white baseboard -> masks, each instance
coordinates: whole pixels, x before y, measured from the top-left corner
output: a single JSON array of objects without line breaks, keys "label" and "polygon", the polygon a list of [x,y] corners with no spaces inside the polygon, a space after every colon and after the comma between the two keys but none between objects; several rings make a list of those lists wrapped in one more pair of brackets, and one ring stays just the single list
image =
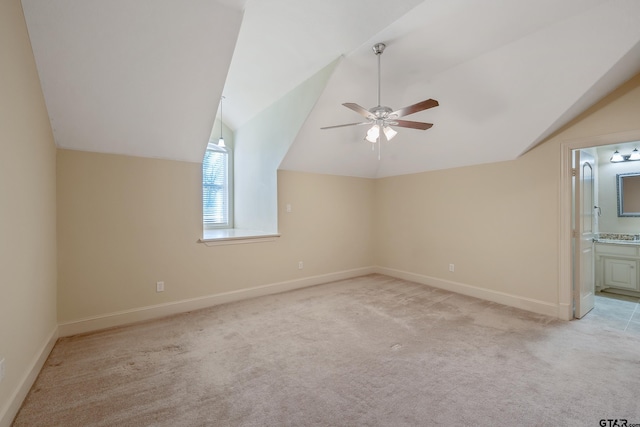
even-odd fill
[{"label": "white baseboard", "polygon": [[558,304],[558,310],[557,317],[562,320],[567,320],[567,321],[575,319],[574,318],[573,309],[573,305],[571,304],[562,303]]},{"label": "white baseboard", "polygon": [[186,312],[206,308],[225,303],[297,289],[329,282],[351,278],[374,273],[376,267],[365,267],[350,270],[314,276],[244,289],[173,302],[164,304],[149,306],[82,319],[76,321],[64,322],[58,325],[59,336],[63,337],[105,329]]},{"label": "white baseboard", "polygon": [[40,350],[35,356],[27,371],[20,382],[18,386],[6,404],[0,410],[0,427],[10,427],[23,402],[50,354],[58,338],[58,328],[56,327],[50,334]]},{"label": "white baseboard", "polygon": [[424,275],[383,267],[376,267],[376,272],[382,274],[426,285],[481,299],[529,311],[554,317],[559,317],[559,308],[557,304],[542,301],[477,287],[461,283],[436,278]]}]

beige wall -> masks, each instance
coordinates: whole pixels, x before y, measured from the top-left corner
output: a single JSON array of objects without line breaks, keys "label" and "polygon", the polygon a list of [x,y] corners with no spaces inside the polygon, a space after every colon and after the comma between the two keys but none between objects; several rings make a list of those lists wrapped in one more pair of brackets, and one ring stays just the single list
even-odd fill
[{"label": "beige wall", "polygon": [[[640,77],[622,88],[549,141],[513,161],[373,180],[282,171],[278,175],[278,210],[280,238],[276,242],[210,247],[195,243],[201,234],[200,164],[58,150],[58,243],[59,255],[58,320],[63,323],[172,302],[375,265],[440,281],[447,281],[550,305],[558,304],[560,143],[568,138],[578,138],[633,129],[635,116],[627,110],[640,110]],[[165,280],[166,292],[155,293],[155,281]],[[292,204],[292,213],[285,213],[285,204]],[[297,261],[304,261],[305,269],[298,270]],[[456,264],[454,273],[447,270],[450,263]]]},{"label": "beige wall", "polygon": [[6,376],[0,384],[0,425],[9,421],[21,399],[17,396],[44,348],[56,332],[56,253],[55,148],[21,7],[20,0],[2,0],[0,6],[0,125],[0,359],[5,358]]},{"label": "beige wall", "polygon": [[[118,312],[303,278],[370,266],[373,259],[371,245],[374,187],[372,180],[279,171],[279,231],[283,236],[274,242],[209,247],[196,242],[201,236],[201,164],[62,150],[58,150],[58,231],[59,235],[58,318],[60,322],[69,322]],[[161,279],[165,282],[165,293],[155,293],[155,283]],[[285,213],[284,204],[292,204],[292,213]],[[304,270],[298,270],[298,261],[304,261]]]},{"label": "beige wall", "polygon": [[[554,301],[557,291],[554,285],[558,274],[556,257],[558,228],[557,219],[558,202],[557,173],[541,166],[559,162],[551,146],[541,146],[519,160],[381,179],[378,183],[376,227],[378,231],[376,242],[377,265],[398,270],[545,301]],[[455,272],[449,272],[449,264],[455,264]]]},{"label": "beige wall", "polygon": [[[505,293],[521,299],[530,299],[544,303],[559,304],[559,259],[561,144],[567,141],[597,140],[597,136],[640,130],[640,75],[636,77],[624,85],[544,143],[517,159],[512,161],[381,179],[377,183],[376,212],[376,261],[379,266],[415,274],[438,281],[450,281],[481,288],[490,292]],[[449,263],[455,264],[455,272],[448,272]]]}]

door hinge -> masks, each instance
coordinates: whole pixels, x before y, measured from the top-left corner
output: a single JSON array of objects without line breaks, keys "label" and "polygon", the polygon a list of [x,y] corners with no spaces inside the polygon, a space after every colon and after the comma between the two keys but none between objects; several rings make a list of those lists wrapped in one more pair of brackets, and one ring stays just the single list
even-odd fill
[{"label": "door hinge", "polygon": [[576,168],[572,168],[571,171],[571,176],[573,177],[577,176],[577,172]]},{"label": "door hinge", "polygon": [[571,238],[577,238],[578,236],[578,234],[576,230],[572,230],[571,236],[573,237]]}]

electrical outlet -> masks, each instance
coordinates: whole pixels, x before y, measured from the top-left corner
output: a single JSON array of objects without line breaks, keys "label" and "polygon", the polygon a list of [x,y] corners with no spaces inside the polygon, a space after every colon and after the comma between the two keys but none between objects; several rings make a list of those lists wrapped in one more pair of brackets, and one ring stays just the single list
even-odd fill
[{"label": "electrical outlet", "polygon": [[298,263],[298,267],[299,269],[303,269],[304,265],[303,266],[303,261],[299,261]]},{"label": "electrical outlet", "polygon": [[450,272],[454,272],[455,271],[455,267],[454,264],[449,264],[449,270]]},{"label": "electrical outlet", "polygon": [[292,211],[292,205],[290,204],[286,204],[286,211],[287,213],[291,213]]},{"label": "electrical outlet", "polygon": [[156,284],[156,292],[163,292],[164,290],[164,282],[162,281],[158,281]]},{"label": "electrical outlet", "polygon": [[0,381],[1,383],[5,376],[5,359],[3,358],[4,359],[0,359]]}]

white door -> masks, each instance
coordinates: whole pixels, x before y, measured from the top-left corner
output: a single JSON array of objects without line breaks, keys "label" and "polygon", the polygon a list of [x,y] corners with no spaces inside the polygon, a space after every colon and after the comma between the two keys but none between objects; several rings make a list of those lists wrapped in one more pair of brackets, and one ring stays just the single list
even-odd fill
[{"label": "white door", "polygon": [[584,151],[575,150],[574,154],[575,180],[574,194],[575,199],[574,220],[574,278],[573,282],[574,308],[574,317],[581,318],[593,309],[595,301],[594,242],[594,209],[595,205],[594,194],[595,173],[594,169],[595,161],[593,156]]}]

